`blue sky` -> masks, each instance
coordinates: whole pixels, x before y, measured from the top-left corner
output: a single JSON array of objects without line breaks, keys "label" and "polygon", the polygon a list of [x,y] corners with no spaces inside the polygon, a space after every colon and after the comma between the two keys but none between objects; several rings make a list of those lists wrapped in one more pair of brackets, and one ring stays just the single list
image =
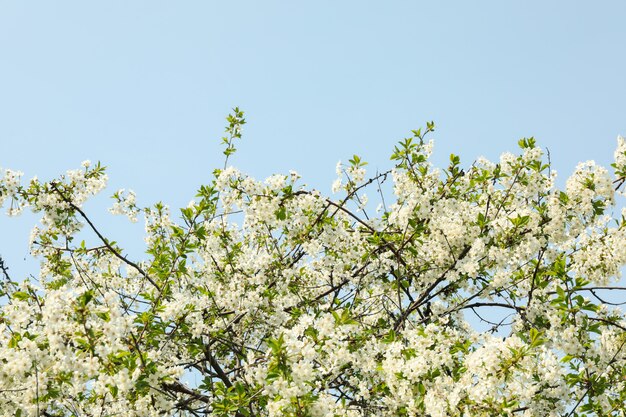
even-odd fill
[{"label": "blue sky", "polygon": [[[235,105],[246,111],[248,123],[233,164],[258,178],[293,169],[301,173],[305,182],[328,193],[338,159],[347,160],[356,152],[369,162],[370,169],[387,169],[393,144],[430,119],[437,123],[435,161],[443,162],[451,152],[460,154],[466,165],[482,154],[494,160],[505,150],[515,151],[518,138],[535,135],[540,145],[550,149],[554,165],[564,178],[579,161],[590,159],[609,164],[618,134],[626,134],[626,3],[619,1],[590,2],[574,1],[477,2],[363,1],[239,1],[235,2],[93,1],[18,2],[0,0],[0,164],[46,179],[78,166],[83,159],[99,160],[109,167],[110,185],[107,195],[122,187],[134,189],[142,205],[161,200],[173,206],[186,205],[200,184],[210,181],[212,169],[223,163],[219,141],[228,111]],[[9,219],[0,216],[0,253],[17,272],[28,252],[26,244],[34,216]],[[141,234],[141,226],[127,228],[123,219],[111,219],[102,208],[111,202],[105,197],[87,208],[115,239],[128,244]]]}]

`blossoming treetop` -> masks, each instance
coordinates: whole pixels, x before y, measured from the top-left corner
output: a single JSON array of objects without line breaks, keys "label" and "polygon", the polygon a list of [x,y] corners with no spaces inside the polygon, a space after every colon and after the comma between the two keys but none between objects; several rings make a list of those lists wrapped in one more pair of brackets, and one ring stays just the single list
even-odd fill
[{"label": "blossoming treetop", "polygon": [[[41,223],[32,233],[32,254],[42,261],[38,278],[12,277],[3,263],[0,320],[0,414],[10,416],[459,416],[544,416],[623,415],[626,398],[626,319],[611,294],[626,295],[618,279],[626,258],[626,213],[615,213],[615,198],[626,178],[626,145],[620,137],[612,173],[590,161],[579,165],[562,190],[555,186],[555,174],[532,138],[520,140],[521,155],[504,154],[496,164],[481,158],[465,169],[454,154],[447,168],[437,169],[430,163],[432,123],[395,147],[392,168],[367,179],[364,162],[357,156],[339,167],[334,197],[298,185],[298,174],[276,175],[260,182],[225,164],[209,185],[202,186],[192,203],[173,216],[167,206],[137,207],[133,193],[116,192],[112,212],[146,220],[146,259],[131,259],[83,209],[85,201],[106,187],[105,167],[85,162],[83,168],[46,182],[35,179],[22,186],[19,172],[4,169],[0,182],[0,200],[13,215],[26,208],[42,214]],[[233,153],[245,118],[237,108],[229,117],[224,140],[226,159]],[[380,198],[379,214],[367,213],[365,192]],[[386,202],[381,187],[392,182],[394,199]],[[82,230],[93,238],[81,241],[75,236]]]}]

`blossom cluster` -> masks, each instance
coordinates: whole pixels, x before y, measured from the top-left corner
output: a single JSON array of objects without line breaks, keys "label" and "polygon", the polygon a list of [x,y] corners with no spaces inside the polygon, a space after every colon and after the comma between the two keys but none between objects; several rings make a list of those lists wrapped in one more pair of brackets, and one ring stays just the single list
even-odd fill
[{"label": "blossom cluster", "polygon": [[[392,156],[393,168],[368,179],[363,162],[356,155],[348,166],[338,165],[333,198],[301,185],[295,171],[258,181],[231,167],[215,171],[215,178],[176,216],[163,204],[139,208],[133,192],[116,192],[111,212],[146,221],[146,258],[132,261],[82,210],[85,201],[106,187],[105,168],[87,162],[56,180],[21,183],[21,173],[5,169],[0,176],[0,200],[11,214],[29,208],[43,217],[31,237],[32,254],[42,261],[38,277],[22,279],[2,270],[0,322],[0,414],[15,416],[203,416],[496,416],[624,415],[626,398],[626,317],[618,306],[626,291],[620,284],[620,271],[626,262],[626,213],[616,212],[616,194],[626,175],[626,146],[620,138],[612,172],[589,162],[579,165],[562,190],[556,186],[556,176],[533,139],[520,140],[521,154],[506,153],[495,163],[481,158],[465,169],[454,154],[447,168],[435,168],[430,161],[433,143],[425,138],[435,127],[431,124],[398,144]],[[233,140],[241,137],[242,112],[229,117],[226,157],[234,152]],[[381,198],[381,215],[368,214],[366,191]]]}]

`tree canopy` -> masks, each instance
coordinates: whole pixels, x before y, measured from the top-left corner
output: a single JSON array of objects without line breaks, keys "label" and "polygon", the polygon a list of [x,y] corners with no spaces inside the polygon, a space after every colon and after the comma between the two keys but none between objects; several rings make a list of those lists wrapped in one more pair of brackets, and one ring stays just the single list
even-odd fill
[{"label": "tree canopy", "polygon": [[504,153],[497,163],[480,158],[467,167],[453,154],[448,167],[436,168],[430,161],[434,123],[415,131],[392,150],[390,170],[368,176],[365,162],[355,155],[347,164],[339,164],[331,197],[300,184],[296,171],[258,181],[228,165],[245,122],[243,112],[234,108],[223,139],[225,163],[187,206],[173,213],[165,203],[140,208],[132,192],[116,191],[111,213],[145,220],[145,259],[130,259],[104,226],[94,224],[83,204],[107,186],[105,166],[84,161],[82,167],[46,182],[35,178],[22,185],[20,171],[0,171],[0,201],[12,216],[26,209],[41,214],[40,224],[31,231],[31,252],[40,262],[39,274],[30,278],[11,276],[8,265],[1,263],[0,310],[0,414],[8,416],[433,416],[623,416],[626,411],[626,319],[619,306],[626,293],[619,273],[626,261],[626,212],[615,205],[626,177],[626,142],[620,137],[611,171],[588,161],[580,164],[561,190],[549,162],[533,138],[519,140],[520,154]]}]

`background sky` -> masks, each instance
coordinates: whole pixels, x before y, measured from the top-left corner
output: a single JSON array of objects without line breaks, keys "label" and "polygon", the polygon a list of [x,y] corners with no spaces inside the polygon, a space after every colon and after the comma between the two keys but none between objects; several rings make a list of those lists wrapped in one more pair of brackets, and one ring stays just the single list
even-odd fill
[{"label": "background sky", "polygon": [[[142,225],[129,226],[124,219],[107,216],[108,197],[118,188],[135,189],[140,204],[147,205],[160,200],[174,207],[185,206],[200,184],[210,182],[212,170],[223,163],[219,142],[230,108],[240,106],[246,113],[244,136],[231,163],[258,178],[295,169],[311,187],[329,192],[337,160],[347,161],[355,152],[368,162],[371,171],[390,167],[389,156],[395,143],[431,119],[437,124],[434,161],[443,164],[451,152],[459,154],[466,165],[482,155],[494,160],[504,151],[515,151],[518,138],[535,136],[541,146],[550,148],[553,163],[563,180],[579,161],[593,159],[603,164],[610,164],[617,134],[626,134],[626,3],[622,1],[485,1],[481,2],[371,1],[233,1],[89,1],[20,2],[0,0],[0,166],[22,170],[27,178],[50,179],[88,159],[107,165],[111,185],[100,199],[86,207],[103,230],[133,253],[141,254]],[[15,274],[34,273],[26,264],[28,234],[37,217],[27,214],[15,219],[0,216],[0,252]]]}]

